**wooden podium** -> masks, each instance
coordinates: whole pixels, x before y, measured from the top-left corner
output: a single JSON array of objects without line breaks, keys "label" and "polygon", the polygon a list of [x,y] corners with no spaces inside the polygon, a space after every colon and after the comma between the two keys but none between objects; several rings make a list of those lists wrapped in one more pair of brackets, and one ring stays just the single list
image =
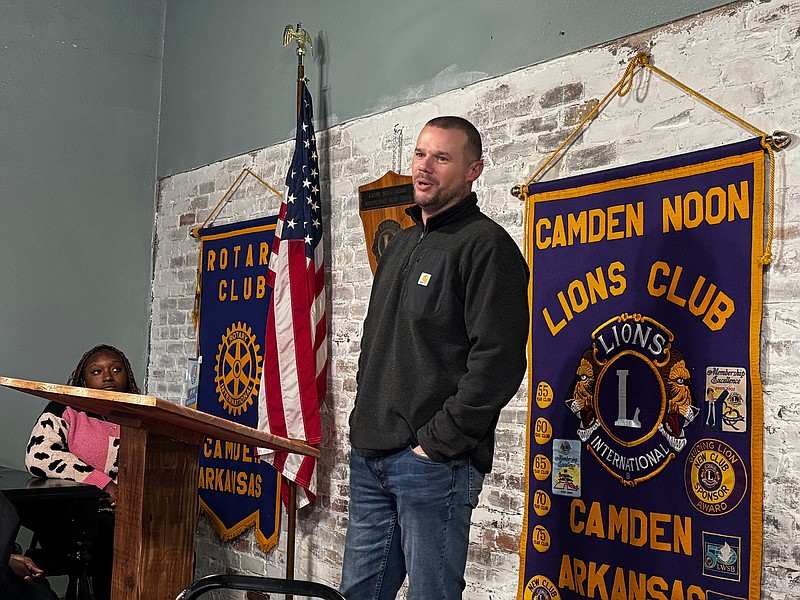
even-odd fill
[{"label": "wooden podium", "polygon": [[104,416],[121,426],[118,491],[116,510],[112,600],[162,600],[173,598],[194,580],[194,542],[198,511],[199,449],[208,437],[232,442],[319,457],[319,450],[300,441],[283,438],[151,396],[112,392],[10,378],[0,376],[0,385]]}]

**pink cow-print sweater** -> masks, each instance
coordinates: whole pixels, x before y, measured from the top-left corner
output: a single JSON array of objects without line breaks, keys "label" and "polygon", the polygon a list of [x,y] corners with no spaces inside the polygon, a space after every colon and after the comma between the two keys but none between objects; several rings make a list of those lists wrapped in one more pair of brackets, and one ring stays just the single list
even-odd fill
[{"label": "pink cow-print sweater", "polygon": [[104,488],[112,481],[116,483],[118,472],[119,426],[96,416],[51,401],[43,411],[33,429],[27,446],[25,463],[28,470],[32,475],[42,478],[68,479]]}]

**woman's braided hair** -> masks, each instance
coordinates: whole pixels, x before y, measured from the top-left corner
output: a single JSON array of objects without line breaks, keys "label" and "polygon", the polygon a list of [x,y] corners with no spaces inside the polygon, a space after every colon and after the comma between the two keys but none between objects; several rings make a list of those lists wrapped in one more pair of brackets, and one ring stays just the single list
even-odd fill
[{"label": "woman's braided hair", "polygon": [[117,354],[120,358],[125,366],[128,382],[128,393],[136,394],[140,394],[141,392],[137,384],[129,361],[123,352],[113,346],[100,344],[94,347],[84,353],[75,369],[70,376],[67,384],[72,386],[81,387],[85,387],[85,382],[83,372],[87,362],[90,357],[95,354],[102,351],[110,351]]}]

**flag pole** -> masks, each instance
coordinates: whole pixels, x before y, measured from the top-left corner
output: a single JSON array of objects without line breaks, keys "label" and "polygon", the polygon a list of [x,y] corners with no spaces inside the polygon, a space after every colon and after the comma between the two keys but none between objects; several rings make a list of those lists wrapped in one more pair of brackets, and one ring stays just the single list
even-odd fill
[{"label": "flag pole", "polygon": [[302,29],[300,21],[295,28],[293,30],[291,25],[287,25],[284,30],[283,39],[283,45],[286,46],[292,41],[296,41],[297,45],[296,53],[298,57],[296,106],[297,110],[296,116],[299,116],[301,108],[302,85],[305,78],[304,73],[304,57],[306,53],[306,45],[310,46],[313,52],[312,39],[306,30]]},{"label": "flag pole", "polygon": [[[296,99],[296,118],[301,114],[302,88],[305,80],[304,69],[304,57],[306,53],[306,43],[313,48],[311,38],[307,31],[302,28],[300,21],[294,30],[289,24],[285,27],[283,37],[283,46],[287,45],[294,40],[297,44],[296,53],[298,57]],[[286,570],[286,580],[294,580],[295,543],[296,539],[296,522],[297,496],[296,483],[284,477],[284,482],[288,484],[287,521],[287,542],[286,553],[287,557]],[[292,600],[293,595],[286,594],[286,600]]]}]

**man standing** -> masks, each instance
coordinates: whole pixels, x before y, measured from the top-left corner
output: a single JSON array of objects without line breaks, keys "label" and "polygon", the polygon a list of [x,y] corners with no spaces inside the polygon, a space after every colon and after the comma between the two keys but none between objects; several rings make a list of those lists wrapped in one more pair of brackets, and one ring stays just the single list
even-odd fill
[{"label": "man standing", "polygon": [[528,270],[517,246],[503,228],[481,213],[471,186],[483,171],[481,135],[470,122],[459,117],[438,117],[428,122],[418,137],[412,165],[415,204],[408,212],[417,225],[395,235],[377,269],[361,344],[355,406],[350,416],[350,500],[341,589],[347,600],[393,600],[408,573],[408,600],[446,600],[462,598],[471,513],[477,502],[485,474],[492,469],[494,434],[500,411],[517,392],[526,367],[525,347],[529,321],[527,298]]}]

